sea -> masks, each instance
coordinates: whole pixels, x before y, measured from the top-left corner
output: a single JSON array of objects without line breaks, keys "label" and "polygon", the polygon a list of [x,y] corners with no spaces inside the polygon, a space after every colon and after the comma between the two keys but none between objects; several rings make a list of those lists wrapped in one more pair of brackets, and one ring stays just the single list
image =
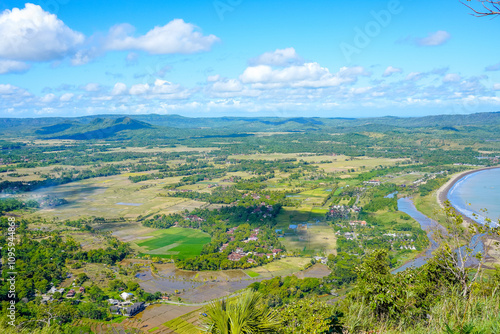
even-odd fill
[{"label": "sea", "polygon": [[455,208],[468,217],[482,224],[487,223],[487,218],[492,220],[491,226],[497,226],[500,219],[500,168],[495,168],[476,172],[467,175],[454,184],[448,193],[448,198]]}]

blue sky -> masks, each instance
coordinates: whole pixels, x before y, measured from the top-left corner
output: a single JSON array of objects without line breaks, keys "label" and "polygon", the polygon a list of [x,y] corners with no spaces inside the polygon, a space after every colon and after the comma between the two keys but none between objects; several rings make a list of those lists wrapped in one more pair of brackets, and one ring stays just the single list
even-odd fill
[{"label": "blue sky", "polygon": [[72,116],[111,113],[131,114],[142,113],[177,114],[188,116],[320,116],[328,117],[413,116],[433,114],[458,114],[500,110],[500,66],[499,19],[471,17],[470,11],[457,0],[435,1],[336,1],[253,0],[147,1],[42,0],[31,3],[8,1],[0,4],[0,117],[27,117]]}]

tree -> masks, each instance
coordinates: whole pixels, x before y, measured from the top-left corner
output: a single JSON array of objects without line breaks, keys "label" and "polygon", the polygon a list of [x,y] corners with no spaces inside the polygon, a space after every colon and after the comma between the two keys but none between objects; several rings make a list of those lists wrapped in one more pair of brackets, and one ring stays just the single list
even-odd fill
[{"label": "tree", "polygon": [[235,299],[229,300],[224,299],[219,301],[212,302],[206,309],[207,318],[205,320],[206,332],[216,334],[232,334],[255,333],[275,333],[278,329],[280,324],[277,313],[264,306],[262,302],[262,295],[255,292],[249,291]]},{"label": "tree", "polygon": [[280,311],[280,316],[282,320],[282,325],[278,333],[283,334],[316,333],[342,333],[342,327],[339,320],[342,314],[326,303],[318,301],[314,299],[302,299],[288,304]]},{"label": "tree", "polygon": [[491,221],[487,220],[485,225],[480,225],[476,223],[470,223],[465,221],[462,215],[455,211],[448,200],[445,203],[445,212],[447,217],[448,229],[448,233],[444,234],[440,232],[434,233],[436,237],[442,239],[442,246],[435,253],[435,257],[439,266],[454,276],[461,286],[463,296],[467,297],[475,283],[482,278],[485,256],[492,247],[498,245],[492,238],[485,240],[485,236],[499,235],[500,231],[498,227],[494,228],[490,227]]},{"label": "tree", "polygon": [[[478,17],[493,16],[500,15],[500,1],[486,0],[476,0],[481,4],[482,8],[480,9],[476,9],[469,5],[463,2],[461,3],[463,4],[474,12],[471,15]],[[469,2],[472,0],[466,0]]]}]

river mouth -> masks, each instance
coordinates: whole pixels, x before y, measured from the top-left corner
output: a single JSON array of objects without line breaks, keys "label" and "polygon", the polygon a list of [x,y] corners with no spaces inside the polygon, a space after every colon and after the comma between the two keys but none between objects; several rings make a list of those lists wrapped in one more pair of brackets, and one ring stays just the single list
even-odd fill
[{"label": "river mouth", "polygon": [[[446,228],[434,220],[428,217],[419,211],[418,211],[410,197],[406,197],[398,199],[398,210],[407,214],[418,222],[423,230],[425,231],[430,241],[430,247],[423,253],[416,258],[406,263],[400,267],[392,271],[393,274],[404,271],[409,268],[417,268],[423,266],[433,255],[432,253],[441,245],[434,239],[434,233],[437,231],[445,236],[448,235]],[[482,238],[483,234],[477,234],[472,237],[469,245],[473,250],[473,255],[479,252],[483,252],[484,248],[483,242],[477,238]],[[478,259],[472,258],[465,263],[466,266],[471,267],[478,265]],[[465,245],[454,252],[465,252]]]}]

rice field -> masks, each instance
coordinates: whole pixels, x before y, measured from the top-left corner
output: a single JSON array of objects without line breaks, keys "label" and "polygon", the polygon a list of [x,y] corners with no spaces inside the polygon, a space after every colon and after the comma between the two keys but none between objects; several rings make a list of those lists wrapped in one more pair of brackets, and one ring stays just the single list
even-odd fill
[{"label": "rice field", "polygon": [[203,246],[212,240],[208,234],[198,230],[176,227],[163,230],[158,230],[148,235],[152,237],[142,241],[136,241],[136,243],[142,253],[160,257],[168,258],[172,257],[176,259],[183,259],[200,255]]}]

